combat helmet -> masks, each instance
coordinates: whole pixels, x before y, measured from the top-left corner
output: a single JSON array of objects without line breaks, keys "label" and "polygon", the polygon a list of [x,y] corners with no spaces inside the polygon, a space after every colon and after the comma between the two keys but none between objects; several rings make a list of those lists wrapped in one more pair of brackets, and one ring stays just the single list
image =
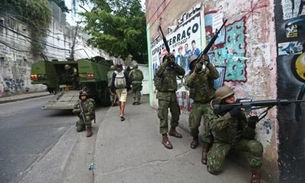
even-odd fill
[{"label": "combat helmet", "polygon": [[81,96],[86,96],[88,99],[88,93],[85,91],[80,91],[79,98],[80,100],[81,98]]},{"label": "combat helmet", "polygon": [[233,89],[227,86],[225,86],[218,88],[215,92],[215,98],[217,103],[220,104],[222,100],[234,94],[234,93]]},{"label": "combat helmet", "polygon": [[67,70],[71,68],[71,66],[67,64],[64,66],[65,70]]},{"label": "combat helmet", "polygon": [[115,65],[111,65],[110,70],[116,70],[116,66]]},{"label": "combat helmet", "polygon": [[195,66],[196,62],[198,59],[197,60],[198,57],[194,55],[192,55],[189,59],[189,69],[192,70]]},{"label": "combat helmet", "polygon": [[138,64],[136,63],[134,64],[133,65],[133,69],[137,69],[138,68]]}]

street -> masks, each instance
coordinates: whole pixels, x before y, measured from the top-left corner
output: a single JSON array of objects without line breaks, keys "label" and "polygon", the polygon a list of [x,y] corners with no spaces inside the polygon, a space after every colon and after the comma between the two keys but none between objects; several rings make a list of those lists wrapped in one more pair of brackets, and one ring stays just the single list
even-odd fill
[{"label": "street", "polygon": [[[0,173],[0,182],[4,183],[13,182],[35,182],[32,178],[37,180],[34,176],[24,177],[25,175],[33,173],[38,176],[44,175],[43,179],[47,182],[64,182],[66,178],[72,182],[90,182],[93,178],[92,174],[87,171],[87,164],[92,161],[93,147],[96,135],[91,138],[85,138],[85,133],[76,133],[75,128],[75,123],[78,118],[69,111],[43,110],[41,108],[51,96],[39,98],[9,103],[0,104],[0,164],[1,168]],[[106,109],[97,109],[99,112],[98,119],[100,119]],[[71,172],[76,172],[80,172],[73,177],[77,179],[70,178]],[[94,133],[96,134],[99,123],[95,124]],[[87,172],[88,176],[83,176],[82,172]]]}]

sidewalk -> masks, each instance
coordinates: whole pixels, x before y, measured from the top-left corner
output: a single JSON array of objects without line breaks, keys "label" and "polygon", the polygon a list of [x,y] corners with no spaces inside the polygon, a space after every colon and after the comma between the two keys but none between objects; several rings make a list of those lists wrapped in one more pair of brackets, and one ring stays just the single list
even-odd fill
[{"label": "sidewalk", "polygon": [[173,150],[166,149],[161,143],[161,136],[159,133],[159,122],[156,111],[149,106],[148,97],[144,97],[141,105],[131,106],[132,100],[131,94],[129,95],[126,107],[125,121],[121,122],[120,120],[118,107],[111,107],[107,112],[106,116],[100,125],[95,146],[94,166],[94,170],[95,183],[116,183],[120,182],[129,183],[166,183],[196,183],[200,182],[205,183],[242,183],[249,182],[251,174],[249,170],[244,169],[238,165],[230,161],[226,161],[224,172],[217,176],[208,173],[205,165],[201,164],[201,144],[195,151],[189,147],[192,137],[180,128],[176,129],[184,136],[181,140],[173,137],[169,137],[173,145]]},{"label": "sidewalk", "polygon": [[41,91],[43,92],[32,92],[20,94],[17,94],[8,96],[0,97],[0,104],[3,103],[12,102],[17,101],[24,100],[32,98],[40,97],[44,96],[51,95],[50,93],[46,91]]}]

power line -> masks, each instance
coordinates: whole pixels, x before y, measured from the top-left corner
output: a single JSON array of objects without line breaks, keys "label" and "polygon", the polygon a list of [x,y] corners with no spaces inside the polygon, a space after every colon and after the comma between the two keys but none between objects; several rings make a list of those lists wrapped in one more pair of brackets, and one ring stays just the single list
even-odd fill
[{"label": "power line", "polygon": [[61,50],[69,50],[71,49],[62,48],[50,45],[46,43],[41,42],[37,40],[35,40],[30,37],[16,31],[8,27],[1,24],[0,25],[0,26],[5,28],[17,34],[29,39],[33,41],[44,45],[50,47]]},{"label": "power line", "polygon": [[7,43],[4,42],[0,40],[0,43],[16,51],[23,52],[30,52],[26,50],[22,50],[16,49],[16,48],[12,46]]}]

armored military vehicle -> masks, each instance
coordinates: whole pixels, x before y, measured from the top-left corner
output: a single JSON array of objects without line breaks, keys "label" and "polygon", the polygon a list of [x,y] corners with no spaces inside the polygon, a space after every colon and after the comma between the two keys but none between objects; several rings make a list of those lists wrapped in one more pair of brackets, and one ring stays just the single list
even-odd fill
[{"label": "armored military vehicle", "polygon": [[[54,60],[50,61],[46,60],[36,62],[32,64],[31,69],[31,78],[32,84],[41,84],[46,85],[49,92],[54,94],[54,96],[43,108],[44,110],[53,109],[73,109],[74,104],[78,102],[80,90],[85,90],[89,95],[89,97],[93,98],[96,102],[102,106],[108,106],[111,104],[110,97],[110,93],[107,87],[108,85],[107,74],[112,64],[112,60],[105,60],[103,57],[98,56],[88,59],[71,60],[61,61]],[[72,84],[67,77],[66,73],[67,65],[77,70],[76,83]]]}]

